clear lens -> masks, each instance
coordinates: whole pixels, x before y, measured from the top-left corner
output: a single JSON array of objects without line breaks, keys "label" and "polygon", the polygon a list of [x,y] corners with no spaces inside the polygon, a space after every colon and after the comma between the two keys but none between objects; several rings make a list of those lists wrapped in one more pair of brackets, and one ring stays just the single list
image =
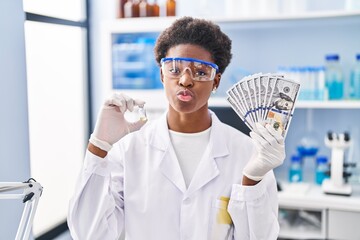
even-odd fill
[{"label": "clear lens", "polygon": [[177,59],[163,59],[162,64],[163,73],[167,78],[174,79],[179,79],[187,71],[191,76],[193,80],[198,81],[211,81],[215,79],[216,69],[208,63],[201,61],[197,61]]}]

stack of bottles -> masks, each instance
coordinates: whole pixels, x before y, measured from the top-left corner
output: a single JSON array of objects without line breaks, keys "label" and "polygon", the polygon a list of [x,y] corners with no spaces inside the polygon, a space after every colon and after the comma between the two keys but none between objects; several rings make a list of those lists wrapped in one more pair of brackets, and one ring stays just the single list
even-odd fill
[{"label": "stack of bottles", "polygon": [[355,54],[355,64],[351,68],[349,79],[349,85],[348,83],[349,90],[346,94],[345,89],[345,83],[346,79],[340,60],[340,56],[337,54],[327,54],[326,57],[326,73],[325,77],[326,85],[328,100],[343,100],[341,99],[360,100],[360,54]]},{"label": "stack of bottles", "polygon": [[284,75],[291,79],[293,79],[301,84],[300,92],[298,98],[300,100],[324,100],[325,88],[325,80],[324,76],[325,68],[321,66],[291,66],[289,67],[279,67],[278,70],[279,73]]},{"label": "stack of bottles", "polygon": [[168,0],[163,4],[159,5],[157,0],[119,0],[119,9],[118,18],[125,18],[148,17],[171,16],[176,16],[176,0]]},{"label": "stack of bottles", "polygon": [[289,172],[289,182],[314,182],[317,184],[321,185],[323,180],[328,177],[329,173],[328,163],[327,157],[318,155],[319,149],[319,142],[317,134],[313,131],[309,129],[305,133],[300,139],[300,141],[297,147],[297,153],[291,157],[291,162]]},{"label": "stack of bottles", "polygon": [[[308,182],[309,180],[304,177],[304,173],[307,173],[308,169],[305,169],[304,165],[305,161],[310,161],[308,160],[312,159],[307,156],[296,155],[292,155],[291,157],[291,161],[289,171],[289,182],[293,183]],[[314,181],[317,185],[321,185],[324,179],[330,178],[329,177],[330,172],[329,167],[328,158],[325,156],[316,156],[318,157],[314,157],[315,163],[314,171],[310,171],[310,173],[314,173],[314,178],[313,176]]]},{"label": "stack of bottles", "polygon": [[319,185],[321,185],[324,179],[329,178],[330,173],[329,168],[328,158],[325,156],[317,155],[319,149],[316,144],[314,145],[313,139],[307,137],[307,143],[301,142],[297,149],[297,154],[291,156],[291,161],[289,171],[289,182],[295,183],[296,182],[313,182]]},{"label": "stack of bottles", "polygon": [[159,68],[156,62],[153,54],[153,50],[155,42],[155,37],[145,36],[134,36],[130,34],[114,43],[112,47],[112,67],[113,71],[112,76],[112,85],[113,89],[152,89],[163,88],[160,79]]},{"label": "stack of bottles", "polygon": [[[301,84],[301,87],[298,99],[303,100],[342,100],[346,99],[353,100],[360,100],[360,54],[355,54],[355,63],[351,68],[350,74],[345,74],[341,63],[339,54],[329,54],[325,56],[325,66],[300,66],[278,67],[278,73],[286,75],[288,77],[297,81]],[[345,91],[345,87],[349,88],[348,92]]]}]

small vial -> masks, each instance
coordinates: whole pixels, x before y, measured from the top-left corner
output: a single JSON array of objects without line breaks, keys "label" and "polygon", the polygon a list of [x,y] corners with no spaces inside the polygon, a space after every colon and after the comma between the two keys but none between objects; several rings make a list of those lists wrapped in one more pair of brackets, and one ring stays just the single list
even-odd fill
[{"label": "small vial", "polygon": [[316,160],[317,164],[315,174],[315,182],[319,185],[321,185],[324,179],[329,178],[327,174],[328,170],[328,161],[327,157],[323,156],[318,156]]},{"label": "small vial", "polygon": [[145,106],[139,106],[138,112],[140,119],[140,120],[145,121],[147,120],[146,111],[144,107]]},{"label": "small vial", "polygon": [[291,158],[291,163],[289,171],[289,182],[302,182],[303,178],[302,165],[302,160],[300,156],[294,155]]}]

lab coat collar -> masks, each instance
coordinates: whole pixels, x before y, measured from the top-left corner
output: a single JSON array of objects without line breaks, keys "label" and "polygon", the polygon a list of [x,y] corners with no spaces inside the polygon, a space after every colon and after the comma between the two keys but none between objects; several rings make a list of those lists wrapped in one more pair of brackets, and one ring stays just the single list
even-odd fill
[{"label": "lab coat collar", "polygon": [[162,172],[173,184],[177,186],[179,190],[189,196],[215,178],[219,175],[219,170],[215,159],[229,154],[229,149],[227,145],[227,141],[225,138],[226,134],[222,134],[227,130],[224,129],[225,125],[221,122],[213,112],[209,110],[212,118],[212,124],[209,143],[198,166],[188,189],[186,188],[183,176],[174,150],[171,143],[167,121],[167,112],[163,114],[155,124],[154,129],[150,138],[150,146],[164,152],[163,156],[159,165]]}]

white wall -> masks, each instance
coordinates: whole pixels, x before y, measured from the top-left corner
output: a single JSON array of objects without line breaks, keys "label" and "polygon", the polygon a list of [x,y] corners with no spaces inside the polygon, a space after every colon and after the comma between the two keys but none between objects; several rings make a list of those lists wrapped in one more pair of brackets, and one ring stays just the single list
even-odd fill
[{"label": "white wall", "polygon": [[[29,177],[29,146],[28,123],[26,80],[25,55],[24,30],[24,22],[25,16],[23,11],[22,0],[1,0],[0,3],[0,101],[0,182],[15,182],[27,180]],[[23,205],[21,201],[9,200],[0,200],[0,239],[14,239],[21,216]]]}]

